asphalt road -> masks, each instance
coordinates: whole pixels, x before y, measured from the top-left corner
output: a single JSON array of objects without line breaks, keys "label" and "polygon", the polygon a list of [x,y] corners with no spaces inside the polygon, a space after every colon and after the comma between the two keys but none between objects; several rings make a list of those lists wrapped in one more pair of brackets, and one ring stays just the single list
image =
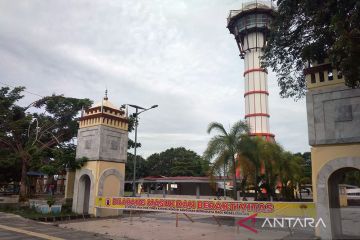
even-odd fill
[{"label": "asphalt road", "polygon": [[11,214],[0,212],[0,240],[15,240],[32,239],[36,240],[41,239],[55,240],[70,239],[74,239],[78,240],[82,239],[97,240],[114,239],[114,238],[92,233],[60,228],[50,224],[41,223],[23,218],[19,216]]}]

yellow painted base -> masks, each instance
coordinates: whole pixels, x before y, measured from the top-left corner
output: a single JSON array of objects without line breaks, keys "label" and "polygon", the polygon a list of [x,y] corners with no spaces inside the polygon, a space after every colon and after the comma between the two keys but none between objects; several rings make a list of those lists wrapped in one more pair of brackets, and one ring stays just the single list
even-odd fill
[{"label": "yellow painted base", "polygon": [[119,215],[122,211],[107,209],[95,209],[95,200],[97,196],[110,197],[123,196],[124,188],[125,167],[125,163],[112,162],[106,161],[89,161],[79,170],[77,170],[77,175],[81,175],[81,172],[87,171],[91,171],[93,179],[91,179],[91,191],[94,193],[90,196],[89,213],[99,217],[111,216],[115,216]]}]

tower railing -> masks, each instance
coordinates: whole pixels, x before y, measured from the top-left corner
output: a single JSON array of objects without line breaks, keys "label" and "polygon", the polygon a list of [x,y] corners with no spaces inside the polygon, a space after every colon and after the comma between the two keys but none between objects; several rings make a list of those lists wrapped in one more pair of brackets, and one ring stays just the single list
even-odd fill
[{"label": "tower railing", "polygon": [[231,10],[227,19],[227,23],[229,24],[229,23],[233,17],[241,13],[242,12],[247,11],[253,9],[259,8],[264,9],[270,9],[274,10],[276,9],[276,5],[272,3],[272,1],[271,0],[267,1],[259,1],[255,0],[257,1],[251,1],[244,3],[241,4],[241,8],[237,10]]}]

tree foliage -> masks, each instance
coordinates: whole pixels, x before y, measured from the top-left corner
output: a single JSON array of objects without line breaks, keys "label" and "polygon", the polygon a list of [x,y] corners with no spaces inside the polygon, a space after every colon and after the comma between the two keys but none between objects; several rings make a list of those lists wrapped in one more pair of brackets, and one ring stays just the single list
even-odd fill
[{"label": "tree foliage", "polygon": [[[11,90],[7,87],[0,88],[0,139],[1,159],[0,163],[15,163],[20,162],[21,174],[21,181],[20,192],[21,196],[25,196],[26,192],[26,183],[27,171],[31,166],[34,167],[38,164],[49,164],[51,159],[56,153],[55,151],[64,148],[64,143],[68,143],[72,138],[76,136],[78,126],[77,123],[77,114],[83,108],[88,108],[91,104],[90,99],[84,99],[68,98],[61,95],[54,95],[43,98],[26,107],[19,106],[17,102],[23,98],[22,91],[26,88],[22,87],[17,87]],[[28,113],[30,107],[38,108],[38,112]],[[37,113],[41,110],[45,112]],[[50,167],[46,169],[50,171]]]},{"label": "tree foliage", "polygon": [[307,66],[308,62],[323,62],[327,57],[335,69],[337,67],[342,71],[346,81],[346,86],[353,87],[360,87],[360,67],[358,59],[360,58],[360,2],[356,0],[348,0],[344,1],[332,0],[317,1],[311,0],[277,0],[278,7],[273,20],[267,46],[263,58],[263,63],[264,67],[270,67],[277,73],[281,96],[299,98],[305,95],[305,77],[302,70]]},{"label": "tree foliage", "polygon": [[[135,123],[136,119],[134,115],[135,114],[130,114],[128,117],[128,131],[129,133],[133,131],[135,128]],[[129,137],[128,142],[128,149],[136,148],[135,147],[135,142],[131,139]],[[136,146],[137,148],[141,147],[141,143],[137,142]]]},{"label": "tree foliage", "polygon": [[[251,176],[246,184],[251,184],[251,188],[255,190],[255,200],[257,200],[261,189],[266,189],[266,196],[261,196],[261,198],[265,198],[269,200],[279,198],[290,200],[294,199],[294,191],[305,177],[304,170],[306,166],[304,163],[305,161],[301,154],[293,154],[290,152],[286,151],[278,144],[274,142],[270,142],[258,137],[244,137],[240,143],[238,153],[239,168],[240,167],[243,176]],[[276,195],[277,190],[280,190],[280,196]]]},{"label": "tree foliage", "polygon": [[[136,178],[142,178],[148,176],[148,165],[145,159],[142,157],[138,155],[136,159]],[[127,161],[125,167],[125,179],[128,180],[133,180],[134,155],[133,154],[128,152],[127,155]]]},{"label": "tree foliage", "polygon": [[360,170],[356,169],[351,169],[350,171],[346,172],[344,178],[343,183],[346,184],[352,185],[360,187]]},{"label": "tree foliage", "polygon": [[311,152],[306,152],[302,153],[296,153],[295,155],[300,157],[301,159],[301,164],[303,168],[303,175],[302,173],[303,178],[301,179],[301,183],[306,184],[311,184],[312,180],[312,173],[311,156]]},{"label": "tree foliage", "polygon": [[[140,156],[137,156],[137,165],[136,178],[140,178],[148,176],[203,176],[207,175],[209,167],[209,163],[201,158],[198,154],[191,150],[186,149],[183,147],[179,147],[177,148],[171,148],[159,153],[155,153],[149,156],[146,160]],[[125,172],[127,180],[133,180],[133,168],[134,154],[128,153],[126,168]]]},{"label": "tree foliage", "polygon": [[[211,176],[219,176],[224,169],[229,170],[223,174],[232,176],[233,182],[233,196],[235,200],[237,196],[236,191],[240,189],[244,197],[246,196],[245,192],[250,189],[255,191],[254,197],[257,201],[259,197],[262,199],[282,199],[291,200],[295,198],[293,190],[297,189],[307,175],[304,170],[309,168],[308,162],[311,161],[309,153],[299,154],[293,154],[284,150],[277,142],[267,141],[260,137],[251,137],[248,135],[249,127],[245,122],[239,121],[232,126],[230,131],[226,131],[222,124],[214,122],[209,125],[208,132],[215,130],[219,133],[212,137],[204,153],[204,159],[212,160],[210,172]],[[240,169],[240,186],[236,181],[236,171]],[[267,194],[262,194],[265,188]],[[310,177],[311,175],[311,164],[310,166]],[[276,193],[280,190],[280,195]]]},{"label": "tree foliage", "polygon": [[85,158],[76,159],[76,145],[69,143],[62,143],[52,149],[50,153],[46,156],[52,156],[52,158],[41,158],[40,160],[41,162],[37,166],[32,163],[31,168],[39,169],[41,172],[51,176],[57,174],[65,174],[66,170],[75,170],[81,168],[85,163],[88,160]]},{"label": "tree foliage", "polygon": [[206,149],[204,153],[204,159],[211,161],[213,160],[211,171],[211,175],[214,175],[214,172],[225,164],[230,166],[228,169],[230,170],[233,181],[233,198],[237,200],[237,196],[236,192],[238,187],[236,176],[236,170],[237,166],[236,162],[235,157],[238,152],[238,147],[240,143],[241,139],[249,133],[249,126],[243,121],[238,121],[233,125],[229,131],[226,131],[223,125],[217,122],[213,122],[209,124],[207,132],[210,133],[216,131],[218,134],[212,137],[208,144]]},{"label": "tree foliage", "polygon": [[207,173],[209,165],[209,162],[202,159],[198,154],[191,150],[186,149],[183,147],[176,148],[171,148],[164,151],[160,153],[153,154],[147,158],[147,162],[149,174],[155,176],[159,175],[168,176],[205,176]]},{"label": "tree foliage", "polygon": [[[255,200],[257,200],[258,193],[259,189],[258,183],[260,182],[260,172],[262,164],[262,144],[263,142],[261,138],[252,138],[248,136],[244,136],[238,144],[237,147],[237,159],[238,163],[237,165],[241,168],[241,172],[243,176],[250,176],[249,181],[246,177],[246,181],[252,184],[252,186],[255,191]],[[241,184],[246,186],[246,183]],[[241,190],[244,191],[244,189]]]}]

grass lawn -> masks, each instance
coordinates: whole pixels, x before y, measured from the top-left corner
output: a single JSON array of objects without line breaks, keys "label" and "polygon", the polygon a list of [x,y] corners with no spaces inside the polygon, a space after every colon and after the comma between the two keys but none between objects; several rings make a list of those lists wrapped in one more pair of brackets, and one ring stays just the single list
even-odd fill
[{"label": "grass lawn", "polygon": [[72,210],[62,209],[61,213],[53,213],[45,214],[37,212],[36,210],[28,207],[21,207],[17,208],[11,207],[7,207],[3,208],[0,208],[0,211],[14,214],[19,215],[25,218],[35,219],[49,217],[57,217],[68,216],[72,216],[79,215],[70,211]]}]

